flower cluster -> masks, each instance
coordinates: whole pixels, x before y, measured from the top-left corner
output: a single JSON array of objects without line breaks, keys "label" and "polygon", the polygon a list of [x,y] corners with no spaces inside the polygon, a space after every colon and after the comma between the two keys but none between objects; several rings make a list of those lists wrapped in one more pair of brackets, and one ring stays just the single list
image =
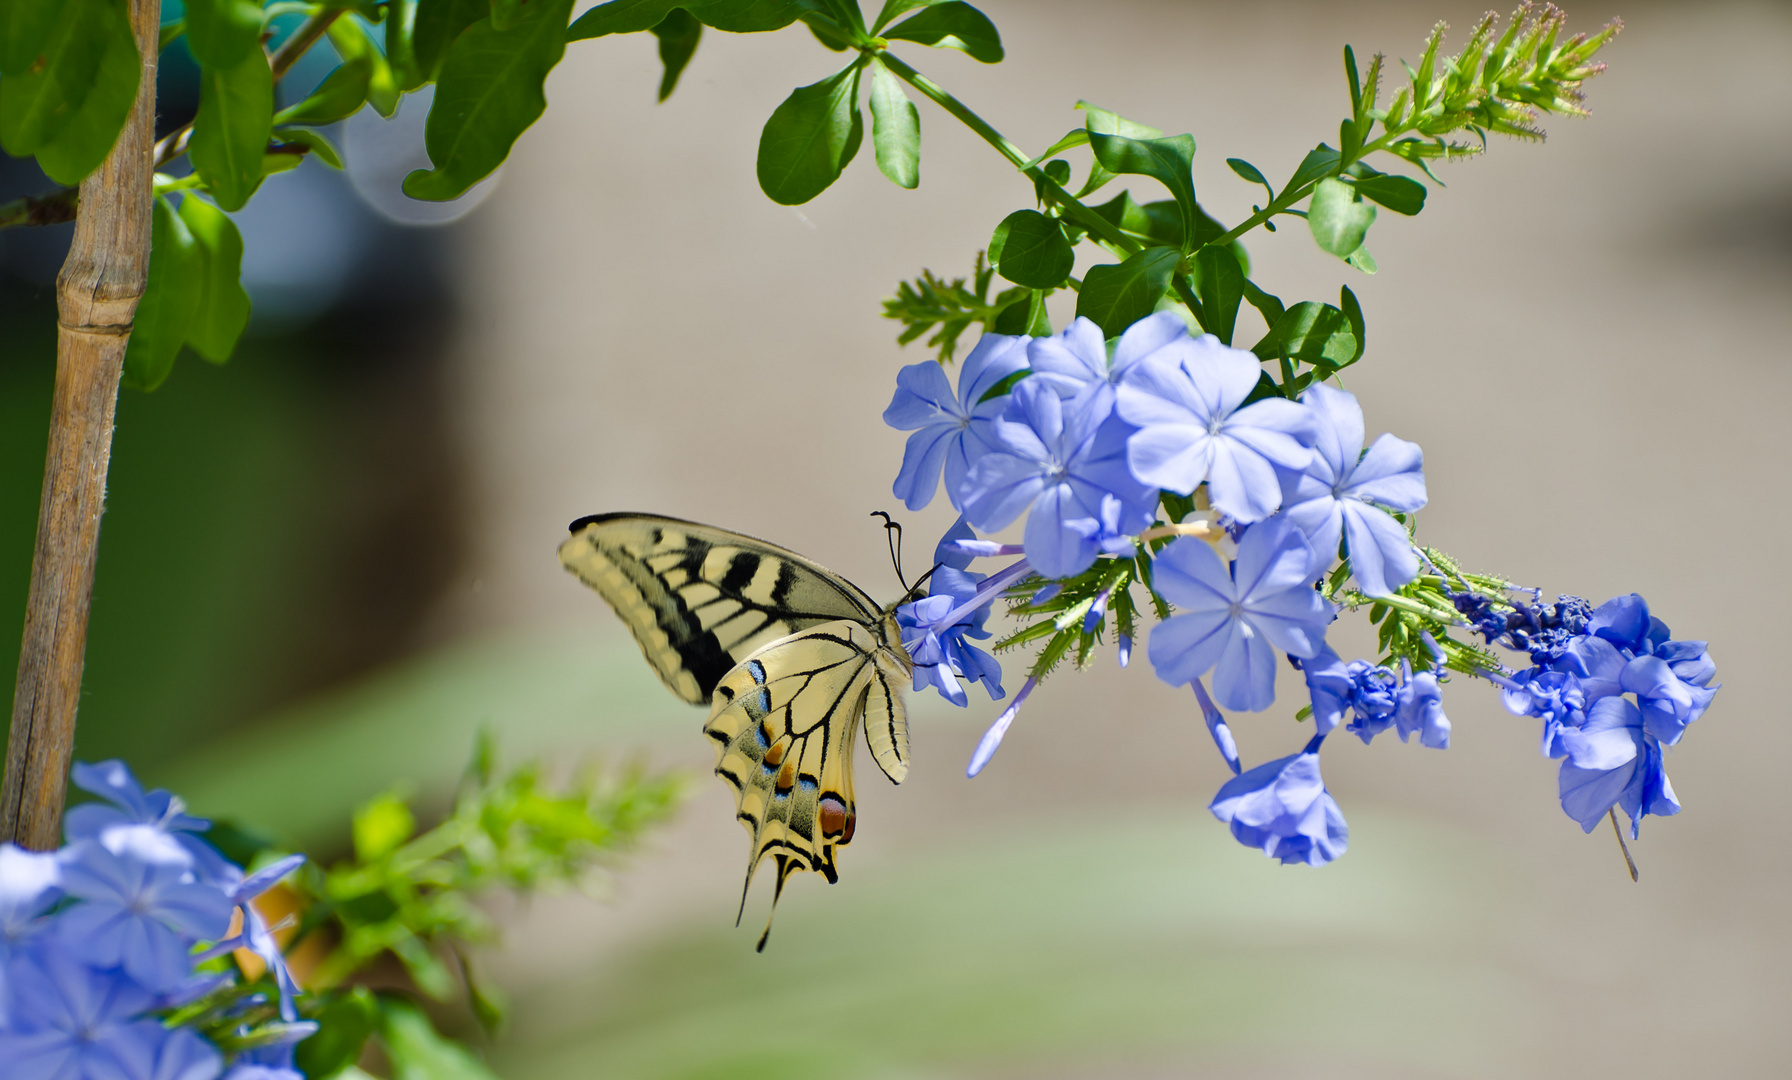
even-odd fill
[{"label": "flower cluster", "polygon": [[[1006,594],[1018,615],[1047,617],[995,645],[998,649],[1047,640],[1025,683],[979,744],[968,771],[973,776],[988,762],[1036,684],[1073,648],[1080,666],[1113,612],[1123,667],[1135,633],[1131,584],[1144,585],[1159,618],[1146,647],[1155,674],[1171,685],[1192,685],[1213,739],[1235,774],[1210,806],[1239,840],[1285,862],[1325,864],[1344,852],[1349,832],[1318,771],[1319,746],[1340,723],[1366,743],[1388,729],[1435,750],[1450,746],[1440,682],[1448,667],[1493,679],[1513,711],[1544,718],[1545,753],[1561,758],[1563,808],[1587,829],[1616,804],[1633,818],[1679,809],[1660,766],[1661,752],[1710,704],[1712,668],[1702,642],[1672,642],[1636,596],[1597,609],[1572,596],[1547,605],[1463,582],[1459,591],[1437,564],[1443,555],[1414,547],[1410,517],[1428,501],[1421,449],[1388,433],[1366,444],[1363,411],[1352,393],[1311,380],[1295,400],[1264,376],[1256,354],[1189,333],[1179,316],[1162,311],[1135,323],[1111,344],[1087,318],[1044,338],[986,334],[966,359],[955,390],[940,363],[924,362],[902,369],[885,421],[911,434],[894,490],[912,510],[926,506],[942,483],[961,517],[937,551],[931,595],[896,610],[917,682],[965,706],[961,677],[1003,696],[997,660],[964,639],[985,637],[988,604]],[[1273,705],[1281,656],[1304,678],[1315,733],[1301,752],[1244,770],[1220,708],[1258,713]],[[1381,662],[1342,659],[1324,639],[1339,607],[1369,603],[1389,654]],[[1516,673],[1446,631],[1463,627],[1530,657],[1532,668]],[[988,577],[968,570],[972,557],[1024,556]],[[977,539],[1025,519],[1019,546]]]},{"label": "flower cluster", "polygon": [[1564,811],[1589,832],[1616,806],[1629,816],[1633,840],[1645,815],[1673,815],[1681,809],[1664,770],[1662,747],[1678,744],[1689,725],[1705,713],[1717,689],[1711,682],[1716,672],[1704,641],[1675,641],[1664,623],[1650,614],[1646,601],[1635,593],[1610,600],[1589,612],[1585,601],[1565,596],[1545,614],[1553,625],[1538,628],[1538,611],[1528,608],[1514,614],[1531,622],[1508,629],[1510,643],[1529,651],[1534,665],[1503,681],[1502,700],[1510,712],[1542,720],[1542,754],[1563,760],[1559,776],[1559,793]]},{"label": "flower cluster", "polygon": [[[104,800],[75,807],[65,817],[66,846],[49,854],[0,845],[0,1056],[8,1076],[89,1080],[303,1080],[292,1064],[294,1045],[317,1029],[315,1023],[299,1020],[292,998],[297,989],[272,932],[250,901],[301,865],[302,856],[291,856],[248,875],[200,838],[210,823],[187,815],[181,802],[163,790],[145,792],[121,761],[74,766],[73,783]],[[257,993],[228,994],[234,979],[214,959],[237,948],[258,954],[278,989],[278,1009]],[[166,1019],[206,1000],[228,1000],[228,1008],[208,1011],[212,1029],[205,1034]]]}]

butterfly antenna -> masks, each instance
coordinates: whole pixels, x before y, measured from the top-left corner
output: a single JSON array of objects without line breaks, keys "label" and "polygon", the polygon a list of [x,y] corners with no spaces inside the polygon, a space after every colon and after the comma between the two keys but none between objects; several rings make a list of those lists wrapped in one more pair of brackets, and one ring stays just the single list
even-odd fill
[{"label": "butterfly antenna", "polygon": [[901,546],[902,526],[892,518],[888,512],[876,511],[868,516],[883,518],[893,564],[896,573],[905,593],[909,592],[910,588],[906,582],[901,565]]},{"label": "butterfly antenna", "polygon": [[1628,868],[1631,879],[1633,883],[1639,880],[1638,868],[1629,851],[1616,817],[1615,806],[1608,812],[1613,827],[1615,836]]}]

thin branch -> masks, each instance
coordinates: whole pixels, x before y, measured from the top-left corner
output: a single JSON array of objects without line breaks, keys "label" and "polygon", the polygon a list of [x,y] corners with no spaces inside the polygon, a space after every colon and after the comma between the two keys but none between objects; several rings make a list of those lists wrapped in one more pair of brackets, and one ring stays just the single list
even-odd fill
[{"label": "thin branch", "polygon": [[77,188],[62,188],[48,195],[23,197],[0,205],[0,229],[59,224],[75,220],[79,200]]}]

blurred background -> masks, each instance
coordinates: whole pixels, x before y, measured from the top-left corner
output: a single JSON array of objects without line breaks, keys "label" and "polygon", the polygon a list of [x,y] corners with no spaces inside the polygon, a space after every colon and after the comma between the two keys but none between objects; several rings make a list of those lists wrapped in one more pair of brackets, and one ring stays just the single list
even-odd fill
[{"label": "blurred background", "polygon": [[[1385,1077],[1783,1075],[1792,1067],[1789,824],[1780,803],[1792,734],[1768,699],[1789,451],[1775,419],[1792,383],[1792,149],[1780,136],[1792,97],[1792,8],[1772,3],[1628,4],[1620,12],[1572,8],[1574,30],[1626,18],[1585,120],[1551,119],[1547,146],[1498,141],[1484,159],[1446,167],[1421,218],[1384,214],[1372,234],[1381,273],[1369,279],[1318,252],[1299,225],[1248,238],[1257,281],[1289,302],[1355,289],[1369,318],[1368,354],[1346,377],[1369,421],[1425,447],[1432,496],[1419,535],[1474,568],[1594,601],[1638,589],[1680,637],[1709,638],[1725,691],[1667,763],[1685,813],[1645,823],[1634,886],[1607,831],[1586,836],[1560,812],[1533,721],[1507,716],[1488,686],[1457,677],[1446,692],[1453,748],[1328,742],[1325,778],[1352,825],[1350,854],[1324,870],[1282,868],[1235,844],[1204,807],[1226,775],[1189,696],[1104,656],[1036,693],[990,768],[969,782],[962,766],[998,706],[913,698],[914,772],[898,789],[860,763],[859,832],[837,885],[794,880],[765,955],[752,954],[765,893],[731,926],[746,849],[695,711],[663,691],[610,611],[558,568],[553,548],[580,514],[636,508],[712,522],[793,546],[883,596],[897,591],[872,510],[887,509],[904,436],[877,422],[905,353],[878,302],[923,268],[960,277],[992,227],[1031,193],[985,145],[925,103],[921,188],[903,193],[862,159],[811,205],[776,207],[752,180],[757,132],[779,100],[837,63],[804,33],[707,37],[670,102],[653,105],[659,62],[648,35],[576,43],[548,85],[551,107],[493,182],[439,213],[394,195],[421,149],[419,100],[386,127],[365,111],[341,132],[352,174],[307,165],[278,176],[240,217],[257,322],[228,367],[184,357],[161,390],[122,397],[93,609],[77,757],[126,756],[146,780],[316,853],[343,850],[349,810],[396,783],[439,806],[484,724],[514,758],[642,760],[691,774],[691,799],[600,896],[495,900],[507,937],[488,962],[516,1008],[487,1058],[503,1078]],[[999,67],[915,48],[910,58],[1031,152],[1078,124],[1077,97],[1197,140],[1197,191],[1216,218],[1240,220],[1256,193],[1223,165],[1233,155],[1283,177],[1347,109],[1340,46],[1416,61],[1433,20],[1467,30],[1481,8],[1461,3],[986,3],[1009,51]],[[0,613],[0,655],[14,656],[31,554],[54,357],[53,281],[67,227],[0,233]],[[1297,684],[1284,672],[1277,707],[1233,722],[1247,763],[1294,751]],[[173,56],[161,76],[164,130],[192,109],[193,75]],[[944,500],[907,518],[913,563],[951,520]],[[1335,632],[1346,656],[1373,649],[1359,619]],[[0,199],[44,183],[8,162]]]}]

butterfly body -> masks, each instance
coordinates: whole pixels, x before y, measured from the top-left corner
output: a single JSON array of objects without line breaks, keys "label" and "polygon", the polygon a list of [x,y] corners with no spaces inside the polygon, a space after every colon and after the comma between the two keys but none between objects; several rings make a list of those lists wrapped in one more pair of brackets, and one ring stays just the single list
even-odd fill
[{"label": "butterfly body", "polygon": [[746,884],[767,855],[778,865],[777,890],[800,869],[837,881],[836,850],[851,841],[856,826],[851,760],[861,724],[875,761],[892,782],[901,783],[908,771],[908,738],[901,688],[913,675],[893,614],[856,586],[794,552],[738,533],[651,514],[608,514],[579,519],[559,551],[564,566],[601,594],[633,633],[644,655],[670,690],[687,702],[711,704],[704,731],[717,747],[716,772],[736,790],[739,819],[752,839]]}]

